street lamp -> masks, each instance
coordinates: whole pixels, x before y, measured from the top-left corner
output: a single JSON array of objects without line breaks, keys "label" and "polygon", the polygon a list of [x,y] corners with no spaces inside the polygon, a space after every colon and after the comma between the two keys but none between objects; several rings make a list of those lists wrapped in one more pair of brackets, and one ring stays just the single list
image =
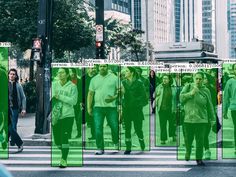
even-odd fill
[{"label": "street lamp", "polygon": [[146,14],[146,60],[149,61],[149,42],[148,29],[149,31],[148,26],[148,0],[145,0]]}]

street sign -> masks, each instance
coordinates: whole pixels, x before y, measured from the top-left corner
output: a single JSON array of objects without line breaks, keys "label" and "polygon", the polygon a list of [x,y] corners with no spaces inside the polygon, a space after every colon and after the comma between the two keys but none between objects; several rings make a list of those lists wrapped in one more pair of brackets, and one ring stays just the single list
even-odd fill
[{"label": "street sign", "polygon": [[96,41],[103,41],[103,25],[96,25]]}]

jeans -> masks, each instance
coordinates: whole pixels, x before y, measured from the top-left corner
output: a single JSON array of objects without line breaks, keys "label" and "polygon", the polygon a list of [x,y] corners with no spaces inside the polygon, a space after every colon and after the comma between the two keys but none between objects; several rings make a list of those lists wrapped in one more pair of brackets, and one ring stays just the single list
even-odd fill
[{"label": "jeans", "polygon": [[12,109],[12,127],[16,132],[17,130],[17,125],[18,121],[19,109]]},{"label": "jeans", "polygon": [[195,137],[196,143],[196,160],[202,160],[203,154],[204,141],[204,137],[206,133],[205,132],[207,127],[207,123],[184,123],[185,135],[184,134],[186,149],[186,154],[188,154],[190,156],[192,149],[192,144]]},{"label": "jeans", "polygon": [[119,134],[118,121],[118,117],[117,108],[109,107],[94,107],[93,111],[94,125],[95,130],[95,134],[97,149],[102,150],[104,150],[104,136],[103,129],[104,119],[106,116],[107,120],[107,121],[111,129],[112,135],[112,139],[114,144],[118,144]]},{"label": "jeans", "polygon": [[168,128],[169,137],[175,137],[176,135],[175,136],[176,129],[174,120],[173,116],[171,112],[171,110],[160,110],[159,112],[160,128],[160,134],[161,138],[160,136],[161,141],[166,141],[167,139],[167,122],[169,123]]},{"label": "jeans", "polygon": [[236,111],[234,110],[232,111],[231,112],[231,116],[233,121],[234,129],[234,137],[235,149],[236,147]]},{"label": "jeans", "polygon": [[13,142],[19,147],[23,145],[23,141],[22,140],[18,134],[12,126],[11,123],[8,128],[9,128],[9,136],[11,136],[11,138],[12,142]]}]

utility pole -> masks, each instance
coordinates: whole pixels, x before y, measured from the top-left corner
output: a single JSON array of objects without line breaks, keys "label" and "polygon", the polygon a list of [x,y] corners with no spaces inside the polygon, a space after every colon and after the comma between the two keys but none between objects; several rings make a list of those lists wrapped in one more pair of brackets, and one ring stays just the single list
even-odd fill
[{"label": "utility pole", "polygon": [[104,0],[96,0],[95,4],[96,10],[96,59],[105,59],[105,44],[104,33],[105,35],[104,28]]},{"label": "utility pole", "polygon": [[51,47],[52,25],[52,18],[53,0],[39,0],[38,24],[37,38],[34,41],[33,49],[35,48],[35,44],[39,43],[41,45],[40,47],[40,51],[34,51],[33,58],[33,59],[37,61],[36,84],[36,91],[37,101],[36,106],[35,133],[42,134],[44,134],[49,133],[50,129],[49,125],[50,125],[48,120],[47,119],[47,114],[50,109],[50,88],[51,76],[50,72],[51,58]]}]

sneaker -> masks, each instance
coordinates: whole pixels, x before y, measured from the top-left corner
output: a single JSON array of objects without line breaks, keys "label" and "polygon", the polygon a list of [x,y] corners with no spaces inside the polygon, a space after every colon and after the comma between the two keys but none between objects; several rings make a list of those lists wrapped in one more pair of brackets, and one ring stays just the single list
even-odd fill
[{"label": "sneaker", "polygon": [[67,161],[63,159],[61,159],[59,166],[61,168],[66,168],[67,166]]},{"label": "sneaker", "polygon": [[131,150],[127,150],[123,153],[126,155],[130,155],[131,154]]},{"label": "sneaker", "polygon": [[103,155],[104,154],[104,150],[97,150],[96,152],[95,150],[95,155]]},{"label": "sneaker", "polygon": [[205,166],[205,163],[201,160],[196,160],[198,166]]},{"label": "sneaker", "polygon": [[21,145],[20,147],[19,145],[17,152],[22,152],[23,150],[23,145]]},{"label": "sneaker", "polygon": [[211,151],[210,150],[206,150],[205,153],[205,158],[206,160],[210,160],[211,158]]}]

